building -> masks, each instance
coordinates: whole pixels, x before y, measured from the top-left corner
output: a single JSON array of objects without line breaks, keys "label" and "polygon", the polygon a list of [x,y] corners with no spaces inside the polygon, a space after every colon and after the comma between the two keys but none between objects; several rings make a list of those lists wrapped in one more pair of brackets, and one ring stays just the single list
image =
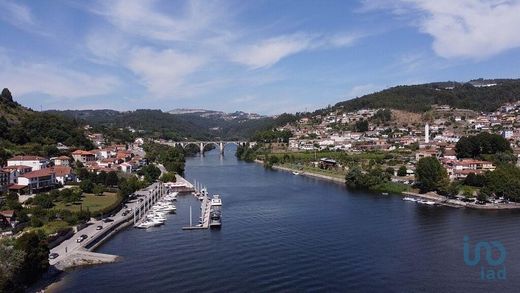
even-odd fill
[{"label": "building", "polygon": [[23,186],[27,186],[29,192],[32,193],[37,192],[43,190],[49,189],[55,186],[56,180],[54,171],[50,168],[39,170],[33,171],[24,174],[18,177],[18,185]]},{"label": "building", "polygon": [[77,150],[72,153],[72,155],[73,159],[82,163],[85,164],[89,162],[92,162],[96,160],[96,156],[95,153],[89,151],[81,150]]},{"label": "building", "polygon": [[9,227],[14,228],[16,225],[16,212],[13,210],[2,210],[4,211],[0,211],[0,227]]},{"label": "building", "polygon": [[16,165],[18,166],[8,166],[3,168],[2,171],[9,173],[9,184],[12,184],[17,183],[17,177],[21,175],[32,171],[32,167],[28,166],[20,165]]},{"label": "building", "polygon": [[65,166],[54,166],[50,168],[49,167],[50,172],[54,172],[55,178],[56,183],[59,183],[63,185],[68,182],[75,182],[76,180],[76,176],[71,167]]},{"label": "building", "polygon": [[10,183],[10,173],[6,171],[2,170],[0,170],[0,192],[4,192],[6,191],[8,186]]},{"label": "building", "polygon": [[38,156],[16,156],[9,159],[8,160],[7,165],[10,166],[19,166],[19,165],[31,167],[33,171],[39,170],[45,168],[49,166],[50,162],[48,159]]},{"label": "building", "polygon": [[66,166],[66,167],[70,166],[70,157],[66,156],[59,156],[61,157],[51,158],[51,160],[55,166]]}]

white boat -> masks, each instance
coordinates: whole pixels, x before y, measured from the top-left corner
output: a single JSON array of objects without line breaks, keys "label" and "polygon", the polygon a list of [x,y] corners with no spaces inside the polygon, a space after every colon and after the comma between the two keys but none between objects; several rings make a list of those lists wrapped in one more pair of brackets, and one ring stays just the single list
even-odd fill
[{"label": "white boat", "polygon": [[410,197],[404,197],[403,200],[408,201],[416,202],[418,201],[414,198]]},{"label": "white boat", "polygon": [[382,195],[388,195],[388,193],[384,192],[383,191]]},{"label": "white boat", "polygon": [[146,221],[144,221],[134,226],[135,227],[141,229],[146,229],[152,227],[153,227],[154,224],[152,222]]},{"label": "white boat", "polygon": [[293,171],[292,174],[295,175],[300,175],[300,173],[296,171]]}]

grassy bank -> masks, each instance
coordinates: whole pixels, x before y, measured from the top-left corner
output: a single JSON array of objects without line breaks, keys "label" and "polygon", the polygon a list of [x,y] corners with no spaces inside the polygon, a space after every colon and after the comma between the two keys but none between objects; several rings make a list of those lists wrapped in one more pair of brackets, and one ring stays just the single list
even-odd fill
[{"label": "grassy bank", "polygon": [[76,202],[72,203],[66,203],[60,202],[56,204],[55,209],[59,209],[68,210],[72,212],[77,212],[81,210],[88,210],[93,213],[101,211],[106,211],[112,207],[112,209],[116,207],[121,203],[122,199],[117,193],[105,192],[100,196],[92,194],[83,194],[81,201]]}]

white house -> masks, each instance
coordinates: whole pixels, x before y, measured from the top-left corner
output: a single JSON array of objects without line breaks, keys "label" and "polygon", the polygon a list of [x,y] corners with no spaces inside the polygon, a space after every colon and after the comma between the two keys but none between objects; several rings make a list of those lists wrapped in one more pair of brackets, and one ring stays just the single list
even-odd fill
[{"label": "white house", "polygon": [[50,168],[46,168],[41,170],[33,171],[24,174],[18,177],[18,185],[23,185],[28,187],[30,193],[44,189],[50,188],[54,187],[56,181],[55,174]]},{"label": "white house", "polygon": [[27,166],[31,167],[33,171],[40,170],[49,166],[50,162],[48,159],[42,157],[36,156],[17,156],[10,158],[7,162],[7,166]]}]

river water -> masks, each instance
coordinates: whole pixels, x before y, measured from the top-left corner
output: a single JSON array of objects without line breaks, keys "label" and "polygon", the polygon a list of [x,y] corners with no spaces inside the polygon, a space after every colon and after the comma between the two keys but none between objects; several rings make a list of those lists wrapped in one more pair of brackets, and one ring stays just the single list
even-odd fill
[{"label": "river water", "polygon": [[[118,234],[97,251],[123,256],[122,262],[79,269],[69,272],[59,284],[58,292],[300,292],[304,291],[377,292],[517,292],[520,284],[520,253],[519,212],[487,212],[441,207],[426,206],[401,200],[400,196],[393,196],[347,191],[344,186],[279,171],[265,170],[261,165],[237,161],[230,149],[223,158],[216,151],[208,152],[204,158],[188,158],[186,169],[186,179],[203,182],[211,193],[219,193],[223,200],[223,228],[218,231],[182,231],[181,227],[189,224],[189,209],[192,205],[195,220],[201,204],[191,195],[182,196],[177,202],[177,214],[171,215],[164,226],[148,230],[128,229]],[[469,249],[471,258],[477,241],[500,241],[507,253],[504,264],[489,266],[483,250],[480,263],[475,266],[465,264],[463,253],[464,235],[469,237]],[[503,277],[505,267],[505,280],[482,280],[481,267],[490,278],[492,273]],[[496,260],[501,254],[495,249],[491,255]]]}]

